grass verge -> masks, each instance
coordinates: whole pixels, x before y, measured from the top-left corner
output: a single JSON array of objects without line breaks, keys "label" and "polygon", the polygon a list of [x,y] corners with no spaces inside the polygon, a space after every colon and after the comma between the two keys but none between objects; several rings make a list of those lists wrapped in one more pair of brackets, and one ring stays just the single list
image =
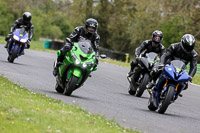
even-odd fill
[{"label": "grass verge", "polygon": [[196,74],[193,78],[192,83],[200,85],[200,74]]},{"label": "grass verge", "polygon": [[120,61],[115,60],[107,58],[105,59],[100,59],[100,61],[105,62],[112,64],[113,64],[124,67],[130,68],[130,63],[127,63]]},{"label": "grass verge", "polygon": [[76,132],[81,133],[123,133],[121,132],[135,133],[135,132],[124,128],[119,126],[116,122],[112,121],[107,121],[102,117],[98,115],[94,115],[83,110],[75,105],[67,105],[60,101],[49,98],[47,96],[29,91],[17,85],[12,83],[5,78],[0,75],[0,131],[4,133],[20,132],[18,133],[27,132],[32,133],[39,132],[46,133],[44,132],[53,133],[65,133],[69,132],[72,133]]}]

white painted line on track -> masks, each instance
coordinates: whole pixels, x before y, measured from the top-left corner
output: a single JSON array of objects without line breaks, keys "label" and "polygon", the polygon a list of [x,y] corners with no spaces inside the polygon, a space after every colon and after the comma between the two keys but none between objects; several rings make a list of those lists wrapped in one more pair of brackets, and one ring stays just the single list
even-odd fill
[{"label": "white painted line on track", "polygon": [[200,85],[192,83],[189,84],[200,87]]}]

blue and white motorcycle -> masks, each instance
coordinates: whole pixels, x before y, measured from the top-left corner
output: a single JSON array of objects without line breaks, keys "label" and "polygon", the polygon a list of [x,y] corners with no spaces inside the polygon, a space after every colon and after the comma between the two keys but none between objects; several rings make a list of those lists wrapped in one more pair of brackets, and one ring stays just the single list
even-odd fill
[{"label": "blue and white motorcycle", "polygon": [[8,58],[7,58],[9,62],[13,63],[16,58],[23,54],[23,51],[25,47],[29,40],[28,33],[25,29],[27,27],[23,26],[19,28],[14,31],[10,40],[9,41],[9,45],[7,49],[8,53]]},{"label": "blue and white motorcycle", "polygon": [[[149,100],[148,105],[149,110],[154,111],[158,109],[158,112],[162,114],[164,114],[170,104],[174,102],[178,97],[182,90],[186,82],[188,82],[191,78],[188,74],[185,69],[186,67],[185,63],[179,60],[175,60],[171,61],[170,65],[166,65],[164,68],[160,78],[164,78],[165,79],[162,84],[162,88],[158,88],[159,92],[155,93],[158,95],[155,95],[156,103],[157,106],[155,106],[155,102],[153,99],[153,96],[151,96]],[[156,83],[157,85],[158,83],[158,79]]]}]

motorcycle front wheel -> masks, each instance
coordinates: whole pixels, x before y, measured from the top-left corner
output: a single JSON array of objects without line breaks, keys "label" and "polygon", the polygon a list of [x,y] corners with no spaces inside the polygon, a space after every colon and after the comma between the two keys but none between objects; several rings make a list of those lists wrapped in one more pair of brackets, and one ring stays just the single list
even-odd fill
[{"label": "motorcycle front wheel", "polygon": [[64,90],[63,94],[67,96],[70,96],[75,89],[77,82],[79,78],[73,75],[71,75],[70,79],[67,83],[64,89]]},{"label": "motorcycle front wheel", "polygon": [[146,88],[146,86],[149,81],[150,77],[148,73],[146,73],[143,78],[139,86],[136,91],[136,97],[141,97],[144,92]]},{"label": "motorcycle front wheel", "polygon": [[167,91],[164,93],[166,93],[164,98],[162,101],[161,100],[158,108],[158,112],[161,114],[164,114],[172,100],[174,93],[175,87],[171,86],[169,86]]},{"label": "motorcycle front wheel", "polygon": [[8,56],[8,61],[11,63],[13,63],[15,58],[16,58],[18,53],[19,45],[15,45],[14,50],[13,50],[11,55],[10,56],[9,58]]}]

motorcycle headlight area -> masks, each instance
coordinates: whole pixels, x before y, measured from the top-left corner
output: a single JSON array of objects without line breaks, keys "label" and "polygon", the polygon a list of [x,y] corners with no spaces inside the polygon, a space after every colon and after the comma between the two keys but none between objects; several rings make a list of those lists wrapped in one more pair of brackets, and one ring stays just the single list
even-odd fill
[{"label": "motorcycle headlight area", "polygon": [[13,38],[18,41],[19,41],[19,37],[15,35],[13,35]]},{"label": "motorcycle headlight area", "polygon": [[84,64],[82,65],[84,68],[88,66],[87,65],[86,63],[82,63]]},{"label": "motorcycle headlight area", "polygon": [[152,60],[151,61],[150,59],[149,64],[151,68],[154,64],[154,61]]},{"label": "motorcycle headlight area", "polygon": [[20,42],[25,43],[27,42],[27,39],[21,39]]},{"label": "motorcycle headlight area", "polygon": [[85,63],[84,62],[82,66],[84,67],[84,68],[88,66],[90,67],[94,64],[93,60],[92,62]]},{"label": "motorcycle headlight area", "polygon": [[76,57],[74,53],[72,53],[72,58],[74,59],[76,64],[80,64],[80,62],[77,57]]}]

